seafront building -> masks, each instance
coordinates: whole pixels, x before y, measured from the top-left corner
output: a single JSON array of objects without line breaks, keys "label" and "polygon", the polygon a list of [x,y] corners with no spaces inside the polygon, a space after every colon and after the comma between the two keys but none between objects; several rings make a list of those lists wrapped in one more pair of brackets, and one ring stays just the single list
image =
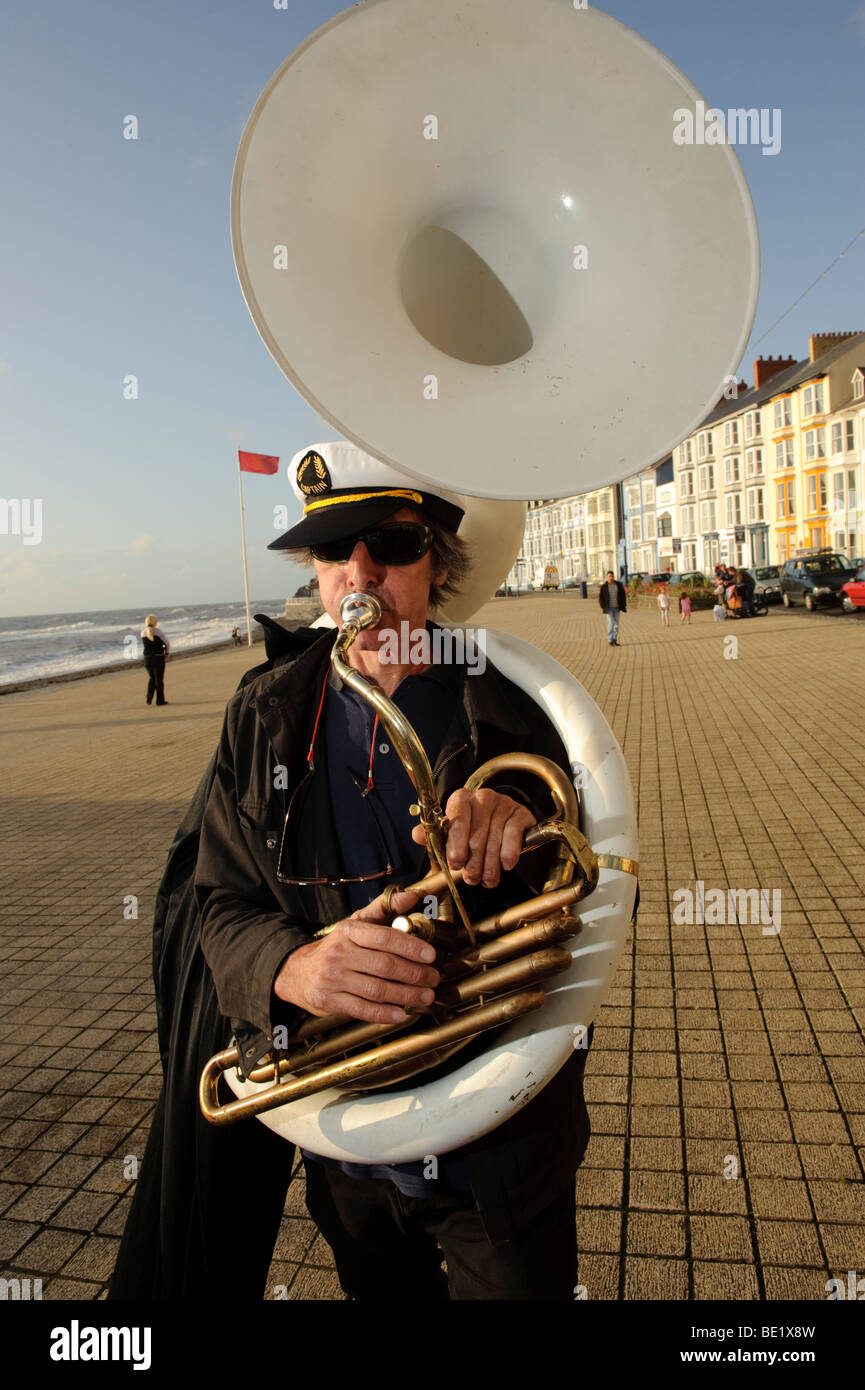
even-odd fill
[{"label": "seafront building", "polygon": [[800,550],[829,546],[855,560],[865,556],[865,333],[811,334],[807,359],[760,357],[754,363],[754,384],[732,383],[707,418],[663,460],[618,484],[581,495],[530,503],[522,550],[507,579],[511,587],[540,587],[547,565],[556,565],[563,586],[600,582],[609,568],[620,574],[670,572],[710,574],[717,563],[754,568],[782,562]]}]

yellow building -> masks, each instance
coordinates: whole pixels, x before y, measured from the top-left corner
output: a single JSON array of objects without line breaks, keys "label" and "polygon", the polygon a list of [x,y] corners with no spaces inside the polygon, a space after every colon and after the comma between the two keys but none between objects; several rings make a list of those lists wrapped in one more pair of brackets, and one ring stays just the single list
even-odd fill
[{"label": "yellow building", "polygon": [[[830,494],[829,469],[834,452],[832,427],[837,423],[836,413],[851,402],[853,375],[865,354],[865,333],[810,335],[809,360],[790,378],[785,374],[781,390],[766,402],[764,427],[769,439],[769,462],[773,484],[773,552],[780,564],[799,550],[834,546],[839,528],[831,526],[833,511],[837,506],[838,493]],[[857,529],[844,527],[845,531],[855,536]],[[841,437],[841,455],[848,438]]]}]

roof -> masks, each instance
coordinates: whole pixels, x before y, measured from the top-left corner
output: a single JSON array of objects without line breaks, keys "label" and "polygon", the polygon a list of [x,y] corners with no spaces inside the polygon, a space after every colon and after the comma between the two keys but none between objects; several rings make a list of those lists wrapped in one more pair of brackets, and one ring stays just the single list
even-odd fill
[{"label": "roof", "polygon": [[852,347],[859,345],[865,346],[865,332],[852,338],[844,339],[830,347],[812,362],[808,359],[803,359],[773,376],[759,388],[753,387],[734,398],[722,400],[705,418],[697,428],[701,430],[719,422],[730,416],[759,406],[779,395],[795,389],[806,382],[824,376],[830,367]]}]

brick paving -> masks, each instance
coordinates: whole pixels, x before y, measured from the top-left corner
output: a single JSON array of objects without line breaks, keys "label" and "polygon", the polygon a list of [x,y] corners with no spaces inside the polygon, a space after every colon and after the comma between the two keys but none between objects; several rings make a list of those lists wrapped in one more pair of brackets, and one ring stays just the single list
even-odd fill
[{"label": "brick paving", "polygon": [[[590,1299],[824,1299],[826,1279],[862,1269],[865,1213],[865,958],[865,746],[860,693],[865,683],[865,618],[773,610],[763,619],[716,626],[707,612],[665,631],[651,609],[624,616],[619,650],[605,645],[598,605],[567,594],[494,601],[475,619],[528,637],[570,668],[601,706],[623,747],[639,802],[642,910],[598,1022],[585,1077],[593,1134],[576,1186],[581,1281]],[[142,672],[124,671],[0,698],[4,772],[0,1122],[0,1277],[42,1277],[44,1299],[104,1297],[160,1080],[149,972],[153,903],[168,846],[217,739],[224,705],[242,671],[261,657],[243,647],[169,664],[166,706],[144,708]],[[301,1174],[291,1182],[267,1297],[328,1300],[342,1297],[327,1247],[305,1212]],[[673,921],[674,891],[704,887],[780,890],[783,922],[779,936],[765,936],[757,923],[681,925]],[[724,657],[730,637],[739,643],[736,657]]]}]

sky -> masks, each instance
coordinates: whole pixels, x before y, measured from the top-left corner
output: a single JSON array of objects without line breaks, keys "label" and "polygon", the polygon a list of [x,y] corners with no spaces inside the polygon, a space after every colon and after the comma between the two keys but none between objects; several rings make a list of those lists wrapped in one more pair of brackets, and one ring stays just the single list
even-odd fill
[{"label": "sky", "polygon": [[[262,344],[242,298],[232,259],[228,210],[232,168],[244,125],[266,81],[302,39],[346,6],[324,1],[185,0],[6,0],[0,20],[0,116],[3,132],[0,219],[0,497],[42,500],[41,541],[0,532],[0,617],[233,601],[243,597],[236,449],[280,455],[279,477],[244,475],[249,582],[252,598],[288,596],[307,576],[265,546],[275,537],[273,506],[288,503],[290,523],[300,515],[283,470],[293,452],[335,435],[286,380]],[[858,241],[781,324],[775,322],[865,226],[862,143],[865,72],[865,2],[849,0],[608,0],[600,7],[659,47],[716,107],[781,108],[783,140],[777,156],[745,145],[737,150],[756,206],[763,276],[756,321],[739,373],[750,383],[756,354],[807,356],[810,332],[865,330],[865,236]],[[124,117],[138,118],[138,140],[123,139]],[[123,379],[138,377],[138,399],[124,400]]]}]

